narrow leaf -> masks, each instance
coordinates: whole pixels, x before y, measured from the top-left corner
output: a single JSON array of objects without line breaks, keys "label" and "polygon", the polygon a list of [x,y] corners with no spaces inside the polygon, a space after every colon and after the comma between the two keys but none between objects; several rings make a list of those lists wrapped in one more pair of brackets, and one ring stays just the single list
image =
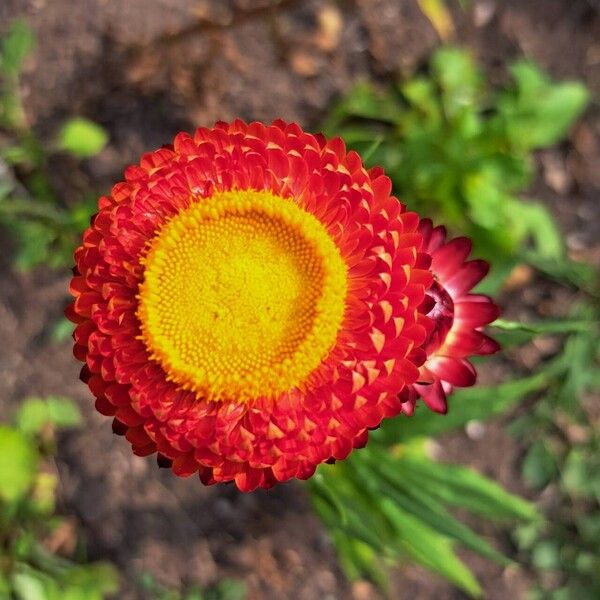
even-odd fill
[{"label": "narrow leaf", "polygon": [[473,597],[481,597],[482,590],[474,576],[468,568],[456,555],[449,539],[441,535],[420,520],[409,513],[401,511],[391,499],[384,497],[381,501],[381,509],[398,535],[404,551],[415,560],[432,570],[440,574],[468,593]]},{"label": "narrow leaf", "polygon": [[517,518],[531,520],[539,517],[535,506],[529,502],[510,493],[496,483],[468,467],[434,462],[427,459],[417,459],[410,457],[403,460],[403,467],[411,471],[413,479],[420,481],[423,487],[427,487],[439,498],[451,504],[465,508],[473,512],[492,518]]},{"label": "narrow leaf", "polygon": [[396,469],[396,464],[378,460],[373,462],[373,467],[378,469],[384,478],[381,484],[381,491],[380,496],[389,496],[404,510],[411,513],[435,530],[463,544],[470,549],[496,561],[502,564],[508,564],[510,561],[483,539],[454,517],[450,513],[441,503],[425,492],[419,487],[407,483],[402,476],[402,469]]}]

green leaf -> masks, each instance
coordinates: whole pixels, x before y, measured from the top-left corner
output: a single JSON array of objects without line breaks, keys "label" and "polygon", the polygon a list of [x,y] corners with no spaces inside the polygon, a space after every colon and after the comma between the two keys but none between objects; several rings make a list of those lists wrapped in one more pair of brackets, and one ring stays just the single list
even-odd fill
[{"label": "green leaf", "polygon": [[33,444],[20,432],[6,426],[0,426],[0,499],[11,503],[23,496],[30,488],[36,473],[38,461],[38,453]]},{"label": "green leaf", "polygon": [[550,213],[546,207],[540,203],[526,202],[520,202],[514,204],[513,216],[515,224],[519,223],[524,227],[526,232],[533,240],[536,253],[543,258],[559,260],[565,257],[565,250],[562,235]]},{"label": "green leaf", "polygon": [[388,92],[378,90],[368,82],[359,82],[342,102],[337,106],[324,126],[324,130],[328,131],[332,134],[339,134],[339,124],[347,117],[354,117],[386,123],[394,123],[398,117],[399,108],[396,99]]},{"label": "green leaf", "polygon": [[2,44],[0,54],[0,67],[4,72],[14,76],[18,75],[22,67],[23,62],[33,48],[34,42],[33,34],[30,28],[23,21],[15,21],[12,25],[6,37],[2,40]]},{"label": "green leaf", "polygon": [[481,79],[475,63],[470,53],[462,49],[449,47],[438,50],[432,57],[431,64],[434,77],[439,82],[442,89],[442,100],[447,117],[451,119],[456,118],[461,112],[474,106],[481,84]]},{"label": "green leaf", "polygon": [[560,548],[556,540],[548,540],[541,542],[534,547],[532,557],[532,561],[535,567],[542,570],[550,570],[559,568],[560,564]]},{"label": "green leaf", "polygon": [[14,219],[11,223],[19,241],[19,247],[15,262],[18,268],[23,271],[27,271],[46,260],[51,252],[52,245],[56,239],[55,232],[43,222],[21,219],[18,220]]},{"label": "green leaf", "polygon": [[505,351],[510,348],[517,346],[521,346],[532,340],[535,334],[518,330],[493,332],[493,338],[500,344],[501,348]]},{"label": "green leaf", "polygon": [[13,576],[13,589],[16,595],[19,600],[48,600],[42,581],[35,577],[26,573],[18,573]]},{"label": "green leaf", "polygon": [[202,590],[198,587],[194,586],[187,590],[182,596],[182,600],[206,600],[206,597]]},{"label": "green leaf", "polygon": [[60,600],[101,600],[107,595],[116,593],[119,588],[119,582],[118,573],[112,565],[98,562],[85,565],[78,565],[71,568],[63,578],[62,586],[64,589]]},{"label": "green leaf", "polygon": [[50,396],[47,400],[50,421],[57,428],[63,429],[75,427],[81,423],[81,414],[78,408],[72,399],[62,397]]},{"label": "green leaf", "polygon": [[574,286],[589,290],[598,285],[598,276],[595,269],[590,265],[573,261],[567,258],[552,258],[542,255],[538,252],[527,251],[522,253],[522,260],[547,275],[558,280],[573,284]]},{"label": "green leaf", "polygon": [[389,585],[387,572],[382,565],[383,561],[381,555],[374,550],[373,547],[358,539],[348,536],[344,530],[340,529],[335,529],[332,533],[332,538],[342,569],[349,580],[354,581],[367,577],[383,590],[387,592]]},{"label": "green leaf", "polygon": [[[372,463],[372,468],[378,470],[384,478],[379,484],[378,497],[388,496],[394,500],[400,508],[414,515],[436,531],[461,543],[476,552],[503,564],[509,564],[508,560],[483,539],[454,517],[446,510],[442,504],[420,488],[410,484],[406,484],[402,474],[402,469],[397,466],[403,460],[391,457],[386,461],[380,454]],[[391,485],[386,484],[387,480]]]},{"label": "green leaf", "polygon": [[600,566],[599,557],[587,552],[581,552],[576,559],[576,566],[577,570],[583,573],[593,573],[595,567]]},{"label": "green leaf", "polygon": [[523,549],[528,550],[534,545],[539,538],[540,534],[540,526],[539,522],[530,522],[515,528],[513,535],[518,545],[519,549]]},{"label": "green leaf", "polygon": [[474,293],[490,295],[491,296],[495,296],[499,294],[506,280],[513,271],[517,263],[512,259],[503,259],[502,257],[498,257],[491,266],[490,271],[483,281],[478,284],[474,290]]},{"label": "green leaf", "polygon": [[474,597],[482,596],[482,590],[474,576],[468,568],[456,555],[449,539],[433,530],[419,519],[408,513],[401,511],[391,499],[384,497],[381,501],[381,509],[398,535],[401,544],[405,552],[412,558],[435,572],[440,574]]},{"label": "green leaf", "polygon": [[415,484],[427,489],[436,497],[452,505],[459,506],[478,514],[495,519],[519,519],[532,520],[540,518],[534,505],[527,501],[508,492],[499,485],[468,467],[434,462],[430,460],[407,457],[401,462],[405,475],[411,478]]},{"label": "green leaf", "polygon": [[341,567],[348,580],[353,581],[360,579],[364,576],[363,569],[353,551],[353,546],[354,540],[348,536],[340,529],[334,529],[332,532],[332,539],[338,558]]},{"label": "green leaf", "polygon": [[32,531],[22,531],[15,538],[12,543],[11,554],[16,561],[28,561],[35,550],[37,543],[36,537]]},{"label": "green leaf", "polygon": [[506,120],[507,131],[510,138],[519,146],[532,149],[550,146],[564,137],[573,123],[582,113],[589,99],[589,93],[583,84],[575,82],[553,83],[531,62],[519,61],[510,68],[516,83],[516,91],[514,95],[506,94],[499,102],[500,109]]},{"label": "green leaf", "polygon": [[330,135],[337,135],[343,138],[346,144],[359,152],[361,156],[370,149],[372,154],[376,154],[379,147],[376,147],[373,151],[374,141],[381,133],[366,127],[359,125],[353,125],[335,126],[329,129],[324,125],[322,130],[328,131]]},{"label": "green leaf", "polygon": [[584,451],[578,448],[573,448],[570,451],[561,470],[562,482],[565,489],[570,493],[576,496],[585,496],[589,491],[591,479],[591,473],[589,473],[586,457]]},{"label": "green leaf", "polygon": [[363,152],[361,153],[361,157],[364,163],[367,164],[369,160],[375,153],[383,141],[383,135],[378,135],[373,140],[372,144]]},{"label": "green leaf", "polygon": [[437,93],[434,83],[430,79],[423,77],[416,77],[401,85],[401,92],[410,103],[428,120],[430,125],[438,124],[441,119],[441,108],[438,100]]},{"label": "green leaf", "polygon": [[334,468],[336,468],[329,465],[322,465],[319,470],[310,480],[309,484],[312,489],[312,496],[318,495],[337,512],[341,526],[343,527],[347,525],[347,516],[345,512],[343,504],[341,504],[338,497],[335,492],[328,483],[328,478],[323,474],[323,470]]},{"label": "green leaf", "polygon": [[12,576],[12,588],[17,600],[59,600],[59,590],[56,582],[45,574],[26,565],[18,565]]},{"label": "green leaf", "polygon": [[596,542],[600,537],[600,512],[596,512],[591,514],[576,515],[576,523],[578,532],[583,541],[590,542]]},{"label": "green leaf", "polygon": [[39,472],[36,477],[34,485],[34,491],[29,501],[29,509],[40,515],[50,516],[54,512],[55,506],[55,495],[57,484],[57,477],[52,473]]},{"label": "green leaf", "polygon": [[389,590],[389,582],[387,573],[382,566],[381,556],[370,546],[359,540],[351,540],[349,546],[354,560],[360,573],[364,574],[384,591]]},{"label": "green leaf", "polygon": [[95,123],[87,119],[80,117],[74,117],[65,123],[59,133],[58,142],[60,149],[70,153],[78,158],[87,158],[93,156],[98,153],[104,148],[108,141],[108,135],[104,129]]},{"label": "green leaf", "polygon": [[40,433],[47,425],[52,425],[58,428],[67,428],[75,426],[79,424],[81,420],[81,416],[79,411],[73,401],[67,398],[55,397],[50,397],[46,399],[38,398],[29,398],[24,401],[19,410],[16,416],[16,423],[19,430],[26,434],[33,435]]},{"label": "green leaf", "polygon": [[52,340],[56,342],[60,342],[64,341],[70,337],[73,331],[73,326],[72,322],[62,316],[53,326],[51,330],[51,336]]},{"label": "green leaf", "polygon": [[[336,489],[339,504],[344,505],[343,513],[346,518],[344,528],[348,534],[363,541],[382,553],[385,548],[385,530],[379,514],[369,499],[361,495],[353,484],[346,465],[338,464],[332,474],[331,489]],[[311,501],[321,519],[330,527],[335,528],[340,526],[339,510],[332,508],[331,502],[318,495],[313,495]]]},{"label": "green leaf", "polygon": [[[455,584],[474,593],[471,576],[454,554],[452,544],[454,540],[479,553],[507,565],[507,560],[484,540],[450,514],[442,503],[453,504],[492,518],[533,518],[538,515],[530,504],[510,494],[492,482],[470,470],[431,462],[424,456],[424,442],[420,439],[402,447],[402,454],[393,454],[372,441],[364,452],[354,454],[346,461],[319,472],[327,483],[329,495],[335,496],[335,502],[325,498],[317,487],[311,485],[311,499],[317,513],[330,529],[345,572],[353,579],[365,575],[382,586],[376,557],[396,559],[404,554],[446,577]],[[346,516],[345,524],[341,525],[340,510],[335,505],[341,505]],[[400,518],[390,506],[401,513]]]},{"label": "green leaf", "polygon": [[247,594],[246,586],[243,581],[227,578],[222,580],[212,587],[208,589],[202,597],[204,600],[243,600]]},{"label": "green leaf", "polygon": [[19,430],[26,434],[34,435],[40,432],[49,422],[48,407],[46,402],[40,398],[29,398],[24,401],[16,415],[15,422]]},{"label": "green leaf", "polygon": [[75,232],[79,233],[89,226],[90,217],[97,212],[98,208],[96,196],[88,195],[68,210],[68,218],[71,226]]},{"label": "green leaf", "polygon": [[546,486],[552,479],[556,472],[556,462],[543,440],[539,440],[532,444],[527,453],[523,463],[523,475],[528,482],[535,488],[541,488]]},{"label": "green leaf", "polygon": [[6,198],[7,198],[14,188],[14,184],[13,180],[8,177],[3,178],[2,170],[4,167],[0,161],[0,203]]},{"label": "green leaf", "polygon": [[[489,170],[483,168],[480,172],[468,174],[464,179],[463,187],[468,206],[469,214],[474,223],[486,229],[493,229],[502,227],[506,230],[507,218],[504,208],[506,201],[506,195],[496,178],[496,174]],[[513,237],[512,230],[505,232],[509,237]]]}]

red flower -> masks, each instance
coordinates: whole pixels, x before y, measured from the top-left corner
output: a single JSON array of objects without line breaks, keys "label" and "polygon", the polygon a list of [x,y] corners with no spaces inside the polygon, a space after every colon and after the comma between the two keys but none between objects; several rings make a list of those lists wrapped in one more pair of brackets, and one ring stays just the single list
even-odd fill
[{"label": "red flower", "polygon": [[70,289],[75,299],[67,312],[76,325],[74,355],[85,363],[82,373],[102,414],[114,417],[114,431],[124,434],[138,456],[158,452],[159,462],[183,477],[198,472],[204,484],[233,481],[244,492],[290,479],[310,477],[321,461],[345,458],[352,449],[366,444],[368,429],[402,410],[401,390],[419,377],[419,348],[426,339],[427,318],[418,311],[431,280],[426,257],[419,253],[422,243],[417,214],[408,212],[392,195],[390,181],[379,168],[367,172],[356,152],[347,152],[342,141],[306,134],[299,126],[278,121],[271,126],[239,121],[176,136],[173,144],[143,156],[139,166],[131,166],[109,196],[100,198],[99,210],[75,254],[76,266]]},{"label": "red flower", "polygon": [[468,356],[493,354],[500,349],[499,344],[480,330],[499,317],[500,310],[489,297],[479,294],[470,294],[470,290],[485,277],[489,270],[489,264],[482,260],[466,260],[473,246],[468,238],[458,237],[446,243],[446,229],[442,226],[434,228],[430,219],[423,219],[418,228],[423,237],[423,251],[431,257],[430,267],[434,280],[419,310],[430,318],[433,325],[422,348],[428,357],[421,367],[418,382],[404,389],[401,394],[404,414],[413,414],[417,398],[421,397],[430,409],[439,413],[447,413],[447,395],[451,393],[454,387],[468,387],[474,385],[476,378],[475,367],[467,360]]}]

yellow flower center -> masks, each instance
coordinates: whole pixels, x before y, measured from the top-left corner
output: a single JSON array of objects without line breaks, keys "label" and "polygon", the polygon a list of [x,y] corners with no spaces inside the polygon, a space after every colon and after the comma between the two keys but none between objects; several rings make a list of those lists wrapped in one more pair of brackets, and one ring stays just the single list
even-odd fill
[{"label": "yellow flower center", "polygon": [[320,221],[295,203],[266,191],[245,190],[215,193],[211,198],[197,200],[166,223],[151,241],[144,262],[144,279],[139,291],[138,316],[141,322],[142,337],[152,358],[160,364],[170,380],[206,399],[246,401],[262,396],[273,397],[303,383],[333,348],[343,318],[347,288],[346,267],[337,247]]}]

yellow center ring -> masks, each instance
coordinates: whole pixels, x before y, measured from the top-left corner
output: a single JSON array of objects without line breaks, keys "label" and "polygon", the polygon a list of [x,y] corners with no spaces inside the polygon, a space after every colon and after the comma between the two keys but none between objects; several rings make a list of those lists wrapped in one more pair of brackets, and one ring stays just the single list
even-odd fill
[{"label": "yellow center ring", "polygon": [[273,397],[301,385],[326,357],[334,345],[343,320],[347,290],[346,266],[334,242],[321,222],[294,202],[266,191],[245,190],[216,193],[208,199],[199,199],[168,221],[151,241],[144,259],[144,280],[140,286],[137,316],[141,323],[142,337],[151,357],[161,365],[170,380],[206,399],[214,401],[229,400],[245,402],[262,396]]}]

